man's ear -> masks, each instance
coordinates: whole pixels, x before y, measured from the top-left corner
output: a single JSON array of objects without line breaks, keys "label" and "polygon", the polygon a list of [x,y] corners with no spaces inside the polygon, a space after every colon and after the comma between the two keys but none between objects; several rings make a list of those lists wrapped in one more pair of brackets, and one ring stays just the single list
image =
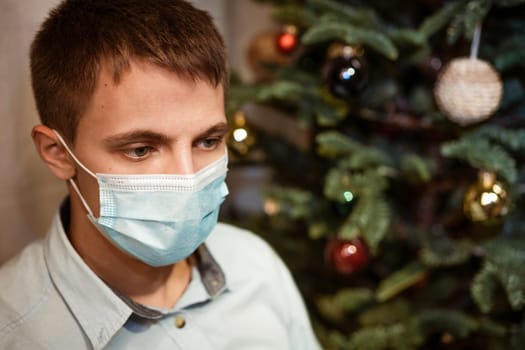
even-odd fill
[{"label": "man's ear", "polygon": [[32,128],[32,138],[37,151],[41,158],[55,175],[57,177],[62,180],[68,180],[74,176],[76,170],[74,161],[69,155],[64,147],[60,142],[54,131],[48,127],[43,125],[38,125]]}]

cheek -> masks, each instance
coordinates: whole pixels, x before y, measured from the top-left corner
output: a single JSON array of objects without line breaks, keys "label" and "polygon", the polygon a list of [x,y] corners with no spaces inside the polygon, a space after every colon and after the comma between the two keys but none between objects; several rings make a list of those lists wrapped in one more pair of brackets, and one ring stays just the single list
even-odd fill
[{"label": "cheek", "polygon": [[99,215],[99,190],[97,180],[82,171],[76,173],[78,174],[75,178],[75,182],[76,182],[81,194],[87,203],[87,204],[95,216],[98,217]]}]

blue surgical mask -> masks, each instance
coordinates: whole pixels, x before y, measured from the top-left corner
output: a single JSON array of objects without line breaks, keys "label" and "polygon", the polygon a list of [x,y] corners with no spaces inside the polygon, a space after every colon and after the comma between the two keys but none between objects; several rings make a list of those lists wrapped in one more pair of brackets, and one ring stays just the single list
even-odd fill
[{"label": "blue surgical mask", "polygon": [[82,164],[72,152],[59,134],[55,131],[59,140],[78,165],[97,180],[99,188],[100,214],[98,218],[94,216],[73,179],[68,179],[84,205],[89,219],[106,238],[121,250],[151,266],[161,266],[173,264],[190,256],[207,238],[217,223],[219,208],[228,193],[225,182],[228,161],[226,153],[220,158],[194,174],[184,175],[158,174],[137,175],[95,174]]}]

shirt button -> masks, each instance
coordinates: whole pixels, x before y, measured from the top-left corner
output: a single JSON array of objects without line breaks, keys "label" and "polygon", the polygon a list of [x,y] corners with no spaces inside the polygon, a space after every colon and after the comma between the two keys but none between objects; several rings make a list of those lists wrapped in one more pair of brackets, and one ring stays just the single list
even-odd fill
[{"label": "shirt button", "polygon": [[186,325],[186,321],[184,317],[182,316],[176,316],[175,319],[174,323],[176,327],[180,329],[184,327]]}]

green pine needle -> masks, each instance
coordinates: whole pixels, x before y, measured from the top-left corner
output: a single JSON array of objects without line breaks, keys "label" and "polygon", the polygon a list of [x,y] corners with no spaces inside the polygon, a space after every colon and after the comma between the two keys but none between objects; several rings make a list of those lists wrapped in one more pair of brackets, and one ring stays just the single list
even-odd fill
[{"label": "green pine needle", "polygon": [[525,57],[525,35],[521,33],[520,34],[514,35],[504,40],[498,48],[496,58],[495,56],[494,63],[495,67],[498,71],[503,72],[513,68],[524,63]]},{"label": "green pine needle", "polygon": [[343,319],[346,313],[352,312],[369,304],[374,301],[374,295],[371,290],[364,288],[345,288],[340,290],[335,295],[326,295],[317,299],[317,306],[320,312],[327,318],[335,321],[339,321]]},{"label": "green pine needle", "polygon": [[391,220],[391,210],[386,201],[383,198],[379,197],[370,197],[362,201],[364,210],[357,219],[362,230],[362,235],[367,243],[372,254],[376,255],[380,243],[386,235],[390,226]]},{"label": "green pine needle", "polygon": [[456,2],[451,2],[439,11],[431,16],[426,18],[420,26],[419,30],[424,37],[428,38],[439,31],[447,25],[458,12],[462,10],[465,6],[465,1],[454,1]]},{"label": "green pine needle", "polygon": [[426,38],[419,30],[406,29],[397,29],[391,30],[388,34],[394,43],[401,45],[421,46],[426,44]]},{"label": "green pine needle", "polygon": [[427,275],[427,268],[417,260],[415,262],[410,263],[390,276],[383,280],[381,282],[377,291],[376,296],[377,300],[381,302],[389,299],[417,283]]},{"label": "green pine needle", "polygon": [[260,102],[267,101],[273,99],[277,99],[289,101],[293,102],[298,100],[300,96],[305,93],[305,88],[301,83],[292,81],[276,81],[278,82],[261,87],[255,99]]},{"label": "green pine needle", "polygon": [[485,138],[497,142],[513,151],[519,151],[525,153],[525,130],[509,130],[501,128],[490,126],[492,127],[484,127],[480,128],[476,131],[467,135],[470,139]]},{"label": "green pine needle", "polygon": [[311,206],[314,201],[313,194],[309,191],[297,188],[275,186],[271,186],[265,190],[263,194],[265,198],[270,198],[275,201],[279,208],[279,213],[288,217],[293,220],[302,219],[306,219],[312,217],[314,208]]},{"label": "green pine needle", "polygon": [[367,308],[359,314],[359,324],[363,327],[384,326],[409,321],[414,314],[414,310],[409,301],[401,298],[397,298],[390,301],[373,305]]},{"label": "green pine needle", "polygon": [[318,145],[317,152],[320,155],[329,158],[336,158],[336,157],[348,155],[359,150],[361,147],[359,144],[350,138],[336,131],[328,131],[320,133],[316,136],[316,141]]},{"label": "green pine needle", "polygon": [[376,169],[368,169],[362,172],[353,174],[346,170],[338,168],[332,168],[328,173],[325,180],[324,191],[324,195],[330,199],[342,203],[347,203],[348,201],[345,192],[352,192],[354,196],[361,197],[375,197],[388,187],[388,183],[384,176],[379,173]]},{"label": "green pine needle", "polygon": [[490,272],[497,277],[505,290],[511,307],[515,310],[519,310],[525,306],[525,239],[500,239],[492,241],[485,245],[486,257],[486,263],[485,268]]},{"label": "green pine needle", "polygon": [[465,28],[465,13],[459,13],[454,16],[454,17],[450,23],[447,28],[447,43],[450,45],[456,44],[463,33]]},{"label": "green pine needle", "polygon": [[418,332],[416,326],[412,323],[398,323],[387,326],[380,326],[361,329],[352,334],[349,349],[368,350],[384,350],[388,349],[405,350],[417,349],[422,342],[422,338]]},{"label": "green pine needle", "polygon": [[473,318],[467,315],[457,311],[447,310],[426,310],[419,313],[418,318],[419,327],[425,336],[433,334],[442,334],[444,331],[452,334],[458,338],[465,338],[473,332],[477,331],[479,327],[479,323]]},{"label": "green pine needle", "polygon": [[287,4],[289,5],[278,6],[273,9],[271,14],[274,19],[280,23],[294,24],[301,27],[308,27],[312,25],[316,22],[316,17],[314,13],[303,6],[296,4]]},{"label": "green pine needle", "polygon": [[[382,26],[381,21],[373,9],[365,8],[355,8],[339,2],[331,0],[309,0],[309,2],[324,13],[329,13],[329,16],[337,16],[341,21],[350,23],[361,27],[373,29],[380,29]],[[326,14],[323,19],[321,20],[326,20]]]},{"label": "green pine needle", "polygon": [[425,159],[415,154],[407,154],[402,157],[401,163],[401,172],[403,177],[407,179],[411,182],[422,183],[427,182],[431,179],[432,175],[430,168]]},{"label": "green pine needle", "polygon": [[398,52],[392,41],[385,35],[379,31],[364,29],[350,24],[337,22],[323,22],[310,28],[303,34],[302,41],[305,45],[309,45],[329,41],[341,41],[348,44],[368,46],[390,59],[395,60],[398,56]]},{"label": "green pine needle", "polygon": [[470,258],[473,245],[469,240],[463,240],[453,241],[445,237],[441,240],[435,240],[424,242],[421,254],[421,260],[427,265],[431,267],[448,266],[453,266],[463,264]]},{"label": "green pine needle", "polygon": [[492,0],[470,0],[467,5],[465,11],[464,23],[465,27],[464,29],[466,38],[471,39],[475,30],[477,26],[483,22],[483,20],[489,11],[492,4]]},{"label": "green pine needle", "polygon": [[486,313],[490,312],[494,304],[494,301],[499,284],[495,276],[491,273],[491,269],[484,267],[474,276],[471,286],[471,293],[472,297],[482,312]]},{"label": "green pine needle", "polygon": [[444,156],[461,159],[467,162],[475,168],[492,171],[503,177],[509,183],[514,183],[517,178],[517,170],[515,160],[501,146],[492,144],[487,139],[471,138],[465,137],[457,141],[453,141],[442,145],[441,151]]},{"label": "green pine needle", "polygon": [[525,2],[525,0],[492,0],[496,6],[507,7],[518,6],[516,5],[524,4]]}]

